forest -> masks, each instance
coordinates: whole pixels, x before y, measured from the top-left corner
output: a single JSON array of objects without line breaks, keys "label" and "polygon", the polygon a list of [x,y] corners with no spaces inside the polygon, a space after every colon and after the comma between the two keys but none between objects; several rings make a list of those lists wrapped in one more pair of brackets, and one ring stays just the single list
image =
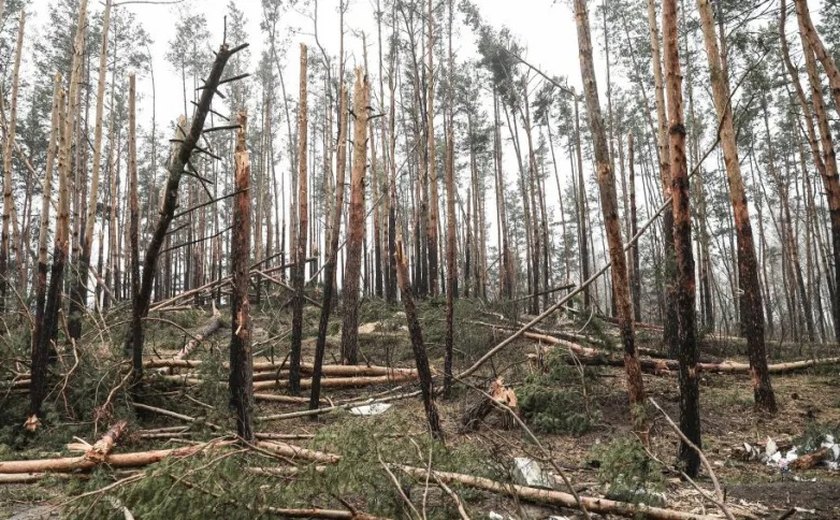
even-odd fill
[{"label": "forest", "polygon": [[2,190],[0,242],[0,517],[96,519],[314,518],[359,520],[648,518],[666,520],[840,519],[840,186],[835,141],[840,135],[840,0],[126,0],[0,0],[0,161]]}]

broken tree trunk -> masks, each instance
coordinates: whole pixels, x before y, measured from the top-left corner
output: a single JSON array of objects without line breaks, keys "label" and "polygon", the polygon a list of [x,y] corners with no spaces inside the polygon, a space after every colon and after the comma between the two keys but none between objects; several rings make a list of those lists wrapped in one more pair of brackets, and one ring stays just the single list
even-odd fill
[{"label": "broken tree trunk", "polygon": [[140,289],[133,301],[131,322],[125,337],[125,347],[132,355],[135,385],[141,380],[143,371],[144,318],[148,315],[159,255],[174,215],[177,205],[179,184],[192,154],[202,133],[205,119],[210,111],[213,98],[217,91],[226,65],[230,57],[247,46],[247,43],[230,49],[225,42],[219,49],[195,110],[189,131],[185,133],[184,138],[171,157],[168,167],[169,176],[167,182],[159,218],[145,255]]},{"label": "broken tree trunk", "polygon": [[365,233],[365,176],[367,165],[367,131],[369,126],[370,90],[368,79],[362,69],[357,68],[355,72],[354,101],[354,111],[353,164],[351,174],[350,197],[350,206],[348,211],[347,242],[347,257],[345,265],[343,319],[342,326],[341,363],[355,365],[358,361],[358,314],[362,252]]},{"label": "broken tree trunk", "polygon": [[236,415],[237,434],[247,441],[252,441],[254,437],[252,422],[253,394],[253,364],[251,344],[251,327],[249,295],[250,217],[250,158],[246,143],[247,114],[241,111],[238,115],[238,126],[235,154],[235,188],[239,194],[234,198],[233,213],[233,230],[231,240],[231,251],[233,276],[231,302],[231,328],[229,386],[230,396],[230,404]]},{"label": "broken tree trunk", "polygon": [[[63,473],[89,470],[95,468],[100,462],[88,458],[86,454],[76,457],[71,457],[44,459],[9,461],[0,461],[0,474],[11,474],[49,472]],[[102,463],[114,468],[138,467],[155,463],[169,457],[185,457],[206,449],[227,445],[231,442],[224,442],[208,443],[179,448],[106,455]]]},{"label": "broken tree trunk", "polygon": [[[68,331],[71,338],[77,340],[81,337],[82,321],[87,300],[87,289],[95,222],[96,220],[102,157],[103,125],[105,97],[105,88],[107,73],[110,19],[112,0],[106,0],[102,21],[101,42],[94,125],[93,160],[89,193],[83,231],[81,252],[77,260],[75,275],[75,283],[71,292],[68,315]],[[82,178],[85,183],[86,173]]]},{"label": "broken tree trunk", "polygon": [[501,409],[505,415],[508,411],[496,404],[500,403],[512,410],[516,410],[517,406],[517,400],[516,395],[512,389],[505,386],[502,378],[497,378],[489,386],[488,393],[481,393],[478,400],[468,406],[461,418],[461,432],[477,431],[484,419],[495,409]]},{"label": "broken tree trunk", "polygon": [[395,249],[398,282],[405,310],[408,327],[418,373],[429,428],[433,437],[443,443],[444,437],[434,397],[434,385],[421,330],[412,295],[412,289],[409,281],[407,260],[404,255],[402,239],[399,239]]},{"label": "broken tree trunk", "polygon": [[115,445],[124,432],[127,427],[127,421],[118,421],[85,453],[85,457],[89,460],[98,463],[103,462],[113,449]]}]

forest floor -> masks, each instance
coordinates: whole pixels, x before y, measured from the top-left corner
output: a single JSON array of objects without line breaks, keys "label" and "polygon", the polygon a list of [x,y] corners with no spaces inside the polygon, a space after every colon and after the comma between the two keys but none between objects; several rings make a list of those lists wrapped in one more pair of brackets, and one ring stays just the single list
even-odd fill
[{"label": "forest floor", "polygon": [[[51,476],[26,484],[0,484],[0,518],[27,520],[57,516],[72,518],[254,518],[283,516],[271,507],[313,507],[364,512],[390,518],[459,518],[455,500],[436,485],[397,471],[389,462],[513,481],[513,457],[532,457],[548,474],[554,471],[550,458],[563,470],[579,494],[643,502],[685,512],[723,517],[719,510],[673,470],[678,440],[661,415],[651,407],[651,447],[647,454],[633,433],[622,367],[577,366],[567,362],[560,346],[535,363],[536,341],[524,338],[507,347],[465,384],[457,384],[448,399],[438,399],[447,447],[428,441],[423,405],[418,397],[398,399],[383,414],[362,418],[341,410],[317,416],[267,420],[264,416],[306,409],[306,403],[256,402],[256,432],[285,435],[281,442],[342,456],[338,464],[314,464],[296,457],[272,456],[263,449],[209,449],[130,471],[104,466],[74,477]],[[126,364],[119,362],[120,310],[90,324],[80,346],[62,357],[62,373],[71,373],[66,382],[57,377],[44,424],[34,434],[22,430],[27,397],[21,390],[0,393],[0,461],[79,455],[65,446],[79,437],[92,444],[118,418],[130,422],[113,453],[180,447],[229,435],[233,425],[227,407],[225,362],[230,328],[226,325],[204,341],[191,358],[203,362],[186,383],[148,373],[144,402],[194,418],[193,422],[133,408],[124,387]],[[821,465],[805,471],[782,471],[778,465],[743,459],[744,442],[764,451],[769,437],[780,447],[819,443],[827,433],[840,437],[840,367],[832,365],[772,376],[780,411],[773,416],[754,412],[749,377],[745,374],[701,374],[702,446],[737,517],[816,519],[840,518],[840,472]],[[410,368],[415,367],[400,308],[369,300],[361,308],[360,351],[365,364]],[[455,372],[468,366],[509,333],[511,310],[463,299],[456,309]],[[580,512],[535,504],[452,484],[470,518],[580,518]],[[147,334],[148,359],[168,359],[211,318],[209,312],[194,309],[161,312]],[[519,414],[543,445],[544,451],[501,411],[493,411],[475,431],[463,432],[461,418],[467,408],[483,397],[469,384],[484,388],[497,375],[517,393]],[[289,313],[270,300],[254,308],[254,361],[282,360],[288,349]],[[434,299],[420,304],[420,317],[434,373],[440,374],[443,364],[443,303]],[[585,344],[607,351],[617,348],[614,328],[604,321],[563,319],[540,325],[545,329],[587,333]],[[644,374],[645,391],[676,421],[679,406],[676,373]],[[321,395],[332,403],[412,392],[417,384],[406,382],[356,388],[324,388]],[[831,349],[793,344],[771,345],[772,362],[830,355]],[[703,356],[745,361],[743,344],[709,339],[702,343]],[[319,309],[308,308],[305,317],[304,362],[312,359]],[[6,339],[3,359],[25,359],[26,338]],[[661,350],[658,331],[641,329],[638,343],[650,349]],[[327,363],[336,363],[339,321],[331,323]],[[269,476],[252,468],[283,467],[297,465],[295,472]],[[712,482],[704,469],[696,483],[711,496]],[[285,389],[265,389],[258,392],[286,396]]]}]

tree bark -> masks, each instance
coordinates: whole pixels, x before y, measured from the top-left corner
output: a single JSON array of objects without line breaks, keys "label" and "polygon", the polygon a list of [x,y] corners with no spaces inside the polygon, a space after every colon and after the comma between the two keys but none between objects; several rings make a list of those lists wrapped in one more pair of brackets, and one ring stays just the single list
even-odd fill
[{"label": "tree bark", "polygon": [[144,331],[143,321],[149,310],[159,256],[177,207],[178,189],[186,167],[201,135],[206,118],[226,64],[230,57],[248,44],[243,44],[231,49],[224,43],[218,52],[202,91],[200,100],[197,104],[189,131],[182,128],[183,138],[172,155],[167,169],[169,174],[159,218],[146,251],[143,268],[140,289],[133,301],[131,322],[125,336],[125,349],[132,354],[133,377],[135,386],[141,381],[143,369],[143,353]]},{"label": "tree bark", "polygon": [[294,257],[296,265],[293,271],[293,283],[294,289],[289,382],[289,391],[294,395],[300,393],[300,371],[305,275],[305,265],[301,260],[306,257],[306,248],[308,228],[308,182],[307,175],[308,145],[307,53],[307,48],[305,44],[300,45],[300,71],[299,94],[298,123],[298,172],[297,176],[298,192],[297,206],[298,214],[297,222],[291,225],[296,230],[292,242],[295,248],[295,253]]},{"label": "tree bark", "polygon": [[427,421],[432,437],[439,441],[444,443],[444,437],[434,396],[435,394],[434,385],[421,329],[412,295],[408,274],[407,260],[404,255],[403,250],[402,240],[398,240],[396,251],[397,277],[405,310],[409,333],[418,373]]},{"label": "tree bark", "polygon": [[342,79],[339,97],[339,125],[336,164],[335,208],[332,214],[330,241],[328,245],[327,260],[325,267],[323,300],[316,344],[313,375],[310,396],[310,409],[317,409],[320,402],[320,393],[323,362],[326,348],[326,340],[336,282],[335,278],[337,269],[339,237],[344,203],[346,164],[347,132],[348,125],[347,108],[347,91]]},{"label": "tree bark", "polygon": [[[75,285],[71,295],[68,314],[68,331],[72,339],[77,340],[81,337],[82,321],[87,303],[87,285],[90,267],[91,253],[99,192],[99,185],[101,169],[105,87],[107,74],[108,54],[108,36],[110,25],[111,0],[106,0],[102,23],[101,43],[96,100],[93,152],[93,162],[87,207],[80,254],[77,260]],[[86,182],[83,175],[82,182]]]},{"label": "tree bark", "polygon": [[[647,0],[647,12],[652,53],[652,63],[655,87],[655,95],[658,129],[657,136],[660,176],[663,192],[663,200],[667,200],[671,195],[672,184],[671,177],[667,114],[662,69],[662,60],[660,56],[660,39],[656,17],[656,10],[654,0]],[[673,208],[668,206],[663,216],[664,262],[664,270],[665,290],[663,294],[664,314],[663,340],[673,358],[679,356],[677,307],[675,304],[677,280],[677,273],[675,267],[674,236],[673,238],[674,223]]]},{"label": "tree bark", "polygon": [[717,39],[712,8],[708,0],[697,0],[709,67],[713,98],[719,124],[719,131],[736,230],[738,277],[740,291],[740,312],[743,331],[748,343],[748,354],[752,371],[752,381],[756,407],[762,410],[774,413],[777,407],[767,368],[763,310],[758,278],[758,267],[744,184],[739,161],[729,85]]},{"label": "tree bark", "polygon": [[351,172],[350,203],[348,218],[347,256],[345,267],[344,292],[344,313],[342,325],[341,359],[343,364],[355,365],[358,361],[358,324],[359,284],[361,273],[361,257],[365,231],[365,177],[367,165],[367,131],[369,124],[370,89],[368,79],[361,69],[357,68],[355,74],[356,80],[354,88],[354,111],[353,163]]},{"label": "tree bark", "polygon": [[635,343],[634,321],[627,277],[626,258],[623,249],[620,224],[617,213],[617,201],[614,176],[611,169],[604,126],[598,99],[598,93],[592,57],[592,48],[586,0],[575,0],[574,4],[578,36],[581,70],[597,169],[597,179],[599,184],[603,217],[609,244],[609,251],[612,264],[612,288],[615,301],[624,351],[625,367],[627,374],[629,399],[637,429],[645,435],[644,412],[641,408],[644,404],[644,390]]},{"label": "tree bark", "polygon": [[[3,155],[3,199],[2,232],[0,236],[0,312],[5,311],[7,288],[11,285],[8,270],[10,258],[10,225],[14,216],[13,184],[12,173],[12,161],[16,134],[17,112],[20,72],[25,24],[25,10],[21,8],[17,34],[16,47],[13,66],[9,116]],[[26,260],[18,250],[15,260],[19,263]],[[17,240],[11,239],[13,249],[17,249]]]},{"label": "tree bark", "polygon": [[[446,304],[445,319],[446,323],[445,344],[444,375],[443,392],[447,397],[451,389],[454,335],[454,307],[458,274],[456,258],[456,231],[454,161],[454,128],[452,84],[451,78],[447,87],[446,110],[447,114],[446,137],[445,179],[447,212],[446,217],[446,250],[447,260]],[[450,75],[453,73],[454,62],[452,48],[453,0],[448,0],[449,20],[448,28],[449,34],[448,47]]]},{"label": "tree bark", "polygon": [[678,321],[679,372],[680,396],[680,429],[691,442],[680,441],[679,458],[687,475],[693,478],[697,476],[701,463],[698,451],[701,446],[699,398],[699,384],[697,374],[698,350],[696,332],[696,290],[695,267],[693,255],[690,204],[690,193],[685,146],[686,131],[684,121],[680,59],[677,40],[678,36],[677,7],[676,0],[664,0],[662,16],[664,58],[669,121],[669,150],[672,203],[674,224],[673,235],[676,266],[676,302]]},{"label": "tree bark", "polygon": [[255,439],[252,424],[253,392],[252,382],[253,378],[251,339],[250,305],[248,293],[249,285],[250,229],[251,200],[250,187],[250,158],[246,143],[247,114],[241,111],[238,115],[238,126],[235,155],[234,187],[237,192],[233,206],[233,228],[231,238],[232,280],[231,313],[230,369],[229,383],[230,403],[236,415],[237,434],[248,442]]},{"label": "tree bark", "polygon": [[136,140],[136,77],[132,73],[129,77],[129,120],[128,153],[129,192],[128,196],[129,214],[129,240],[131,284],[131,298],[135,298],[139,292],[140,286],[139,234],[140,219],[138,201],[137,155]]}]

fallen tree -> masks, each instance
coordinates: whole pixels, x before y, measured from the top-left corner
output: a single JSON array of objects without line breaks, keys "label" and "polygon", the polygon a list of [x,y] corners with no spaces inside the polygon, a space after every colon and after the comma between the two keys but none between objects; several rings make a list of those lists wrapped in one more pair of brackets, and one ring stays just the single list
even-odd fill
[{"label": "fallen tree", "polygon": [[90,457],[86,454],[75,457],[66,457],[42,459],[9,461],[0,461],[0,474],[62,473],[91,470],[102,463],[114,468],[125,468],[145,466],[162,460],[168,457],[184,457],[195,454],[205,449],[231,444],[231,441],[220,441],[186,447],[107,455],[100,461]]}]

